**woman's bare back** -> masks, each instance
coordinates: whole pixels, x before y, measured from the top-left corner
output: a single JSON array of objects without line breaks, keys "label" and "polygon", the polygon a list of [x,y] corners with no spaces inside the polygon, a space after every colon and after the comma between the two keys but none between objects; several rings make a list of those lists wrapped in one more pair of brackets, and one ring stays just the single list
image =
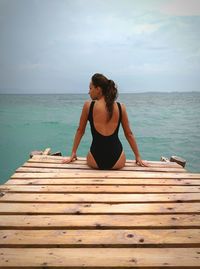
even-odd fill
[{"label": "woman's bare back", "polygon": [[105,136],[108,136],[113,134],[116,129],[118,125],[119,117],[119,110],[116,102],[114,102],[113,107],[113,113],[112,117],[109,121],[107,120],[108,116],[108,112],[106,106],[106,104],[104,100],[99,100],[101,101],[95,101],[95,104],[93,110],[93,116],[94,126],[96,130],[96,131]]}]

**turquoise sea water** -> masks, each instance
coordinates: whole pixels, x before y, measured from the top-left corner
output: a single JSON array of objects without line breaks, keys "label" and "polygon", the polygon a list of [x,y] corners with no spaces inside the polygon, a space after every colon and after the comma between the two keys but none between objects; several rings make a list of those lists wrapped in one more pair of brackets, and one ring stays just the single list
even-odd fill
[{"label": "turquoise sea water", "polygon": [[[21,94],[17,95],[13,94],[0,94],[0,184],[6,182],[16,169],[29,159],[30,152],[34,150],[43,150],[50,147],[52,152],[61,151],[63,155],[69,155],[71,151],[74,134],[78,125],[80,115],[84,101],[88,99],[88,95],[80,94],[38,94],[31,95]],[[126,104],[130,123],[138,145],[142,158],[146,160],[160,160],[161,156],[169,157],[175,154],[187,160],[186,169],[192,172],[200,172],[200,93],[196,92],[189,93],[143,93],[121,94],[117,100]],[[78,156],[86,156],[91,143],[91,137],[89,123],[78,150]],[[134,159],[134,156],[124,135],[121,127],[119,135],[128,159]]]}]

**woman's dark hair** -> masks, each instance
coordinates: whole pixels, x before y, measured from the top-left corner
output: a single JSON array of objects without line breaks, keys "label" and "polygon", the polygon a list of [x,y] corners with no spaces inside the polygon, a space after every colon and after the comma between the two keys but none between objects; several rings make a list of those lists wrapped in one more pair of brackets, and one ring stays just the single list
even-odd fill
[{"label": "woman's dark hair", "polygon": [[102,74],[97,73],[92,76],[92,82],[95,87],[99,87],[98,86],[102,89],[102,93],[105,99],[106,105],[108,112],[108,121],[112,118],[113,112],[113,105],[118,96],[118,92],[117,87],[114,82],[113,80],[109,80]]}]

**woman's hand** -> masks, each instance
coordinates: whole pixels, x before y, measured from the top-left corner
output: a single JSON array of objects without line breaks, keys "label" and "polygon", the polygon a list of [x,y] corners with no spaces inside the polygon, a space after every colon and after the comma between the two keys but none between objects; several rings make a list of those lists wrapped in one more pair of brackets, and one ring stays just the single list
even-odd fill
[{"label": "woman's hand", "polygon": [[76,153],[72,153],[71,157],[67,159],[65,159],[61,162],[64,163],[69,163],[74,161],[77,160],[77,157]]},{"label": "woman's hand", "polygon": [[139,166],[143,166],[147,167],[150,166],[139,157],[136,157],[136,164]]}]

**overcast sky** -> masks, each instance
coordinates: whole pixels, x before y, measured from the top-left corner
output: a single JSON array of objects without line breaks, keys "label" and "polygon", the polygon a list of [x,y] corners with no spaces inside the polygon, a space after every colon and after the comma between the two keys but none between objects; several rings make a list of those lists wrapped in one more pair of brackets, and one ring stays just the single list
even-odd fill
[{"label": "overcast sky", "polygon": [[200,91],[200,0],[0,0],[0,93],[59,93],[78,92],[87,93],[90,77],[96,72],[105,74],[109,78],[114,80],[118,85],[120,92],[169,91]]}]

